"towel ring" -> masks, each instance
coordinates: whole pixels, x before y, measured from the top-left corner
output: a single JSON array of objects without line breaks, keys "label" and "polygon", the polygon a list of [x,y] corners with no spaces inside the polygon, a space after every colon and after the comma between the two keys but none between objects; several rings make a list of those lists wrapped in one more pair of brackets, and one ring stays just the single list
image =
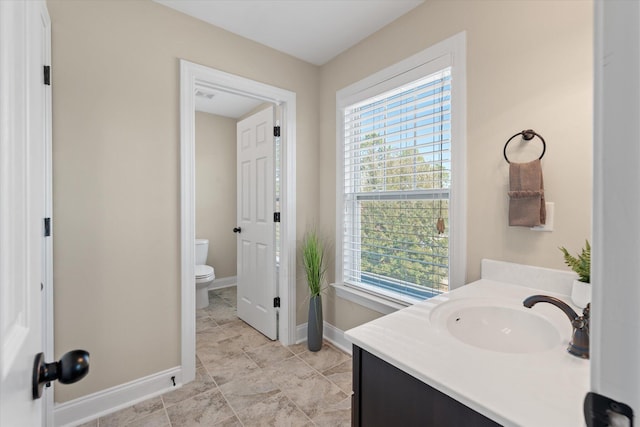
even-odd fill
[{"label": "towel ring", "polygon": [[503,152],[504,157],[508,164],[512,163],[508,159],[506,151],[509,142],[520,134],[525,141],[529,141],[536,136],[542,141],[543,147],[542,153],[538,159],[542,159],[545,153],[546,149],[546,144],[544,138],[533,130],[529,129],[517,133],[508,139],[504,147]]}]

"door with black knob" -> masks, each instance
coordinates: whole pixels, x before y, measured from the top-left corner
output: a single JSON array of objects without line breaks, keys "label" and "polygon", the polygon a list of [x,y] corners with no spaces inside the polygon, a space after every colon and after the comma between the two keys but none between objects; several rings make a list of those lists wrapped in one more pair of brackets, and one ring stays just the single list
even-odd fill
[{"label": "door with black knob", "polygon": [[29,427],[43,425],[47,410],[42,399],[32,399],[32,383],[34,356],[43,350],[43,319],[45,272],[43,254],[47,237],[45,233],[47,175],[48,153],[51,147],[51,87],[45,83],[45,66],[50,65],[50,20],[44,0],[21,2],[0,1],[0,27],[3,35],[0,39],[0,93],[3,93],[0,115],[3,130],[0,134],[0,150],[2,161],[0,168],[0,236],[0,262],[2,274],[0,274],[0,426]]},{"label": "door with black knob", "polygon": [[277,339],[276,314],[272,299],[276,296],[275,281],[275,255],[274,250],[275,230],[273,221],[275,180],[274,175],[274,110],[272,106],[241,120],[237,124],[237,225],[234,230],[237,234],[237,313],[240,318],[257,330],[273,340]]}]

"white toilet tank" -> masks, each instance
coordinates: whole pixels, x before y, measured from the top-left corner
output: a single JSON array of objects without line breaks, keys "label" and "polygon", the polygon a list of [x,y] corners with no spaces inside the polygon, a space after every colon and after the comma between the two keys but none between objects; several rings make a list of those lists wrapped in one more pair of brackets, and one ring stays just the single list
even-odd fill
[{"label": "white toilet tank", "polygon": [[208,249],[209,243],[208,239],[195,239],[195,257],[196,265],[206,265],[207,258],[208,254]]}]

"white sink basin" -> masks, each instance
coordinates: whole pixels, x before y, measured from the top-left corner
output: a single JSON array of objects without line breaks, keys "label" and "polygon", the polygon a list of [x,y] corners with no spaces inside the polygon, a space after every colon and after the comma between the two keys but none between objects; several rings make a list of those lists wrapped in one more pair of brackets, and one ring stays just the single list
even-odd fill
[{"label": "white sink basin", "polygon": [[500,302],[481,299],[469,298],[448,301],[440,304],[434,308],[431,314],[431,322],[443,332],[449,334],[461,342],[480,348],[505,353],[531,353],[545,351],[561,344],[561,335],[557,328],[543,316],[527,308],[517,305],[518,301]]}]

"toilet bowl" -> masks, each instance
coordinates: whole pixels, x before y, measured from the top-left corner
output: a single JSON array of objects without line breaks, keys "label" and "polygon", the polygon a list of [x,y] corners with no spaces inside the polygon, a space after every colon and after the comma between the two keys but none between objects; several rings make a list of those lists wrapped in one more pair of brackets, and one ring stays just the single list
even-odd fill
[{"label": "toilet bowl", "polygon": [[195,271],[196,293],[196,308],[199,309],[207,307],[209,305],[208,288],[211,283],[215,278],[215,272],[213,267],[206,265],[206,261],[208,253],[208,249],[209,241],[206,239],[196,239],[196,262]]}]

